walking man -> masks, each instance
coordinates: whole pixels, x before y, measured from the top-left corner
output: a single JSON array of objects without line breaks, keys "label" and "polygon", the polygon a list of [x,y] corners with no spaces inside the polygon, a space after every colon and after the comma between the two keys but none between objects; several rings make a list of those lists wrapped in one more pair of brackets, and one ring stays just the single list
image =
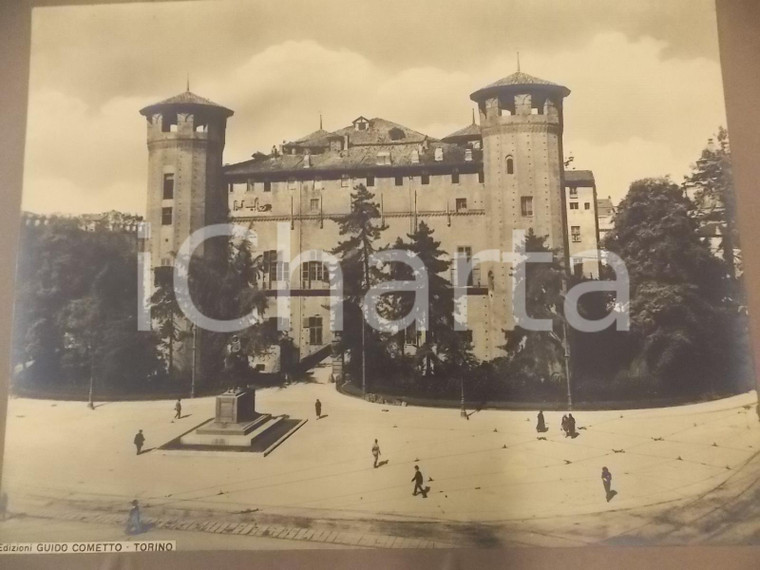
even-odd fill
[{"label": "walking man", "polygon": [[145,437],[144,437],[142,429],[140,429],[134,438],[134,445],[136,446],[137,454],[138,456],[140,453],[145,441]]},{"label": "walking man", "polygon": [[413,493],[414,497],[420,492],[425,498],[425,491],[422,485],[423,483],[423,476],[418,466],[416,464],[414,467],[415,471],[414,475],[411,481],[415,483]]},{"label": "walking man", "polygon": [[537,432],[542,433],[546,431],[545,419],[542,411],[539,411],[537,419]]},{"label": "walking man", "polygon": [[181,412],[182,410],[181,399],[178,399],[175,405],[175,414],[174,419],[181,419]]},{"label": "walking man", "polygon": [[568,436],[569,422],[568,417],[567,415],[563,415],[561,423],[561,428],[564,433],[566,438]]},{"label": "walking man", "polygon": [[612,477],[610,472],[606,466],[602,468],[602,472],[601,476],[603,483],[604,488],[607,502],[609,502],[612,497],[611,485],[611,481]]},{"label": "walking man", "polygon": [[372,454],[374,457],[374,463],[373,467],[376,468],[378,467],[378,460],[381,453],[377,439],[374,439],[374,444],[372,448]]},{"label": "walking man", "polygon": [[315,406],[315,410],[317,419],[321,419],[321,415],[322,405],[319,399],[316,399]]},{"label": "walking man", "polygon": [[129,513],[126,529],[126,534],[136,534],[141,532],[142,528],[139,505],[137,500],[134,500],[131,502],[132,506]]}]

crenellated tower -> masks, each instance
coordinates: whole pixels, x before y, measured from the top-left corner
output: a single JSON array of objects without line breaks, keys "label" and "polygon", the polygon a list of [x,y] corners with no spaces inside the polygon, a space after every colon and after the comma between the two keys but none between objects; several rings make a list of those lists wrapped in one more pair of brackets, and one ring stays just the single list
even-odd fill
[{"label": "crenellated tower", "polygon": [[186,238],[196,230],[208,225],[226,222],[228,208],[227,195],[222,169],[222,155],[225,143],[226,121],[234,112],[188,91],[144,108],[139,112],[147,118],[148,174],[148,194],[146,220],[151,226],[150,248],[153,268],[172,265],[174,256]]},{"label": "crenellated tower", "polygon": [[[471,99],[478,104],[483,145],[486,223],[489,244],[504,251],[512,251],[512,231],[533,229],[538,236],[547,236],[548,247],[567,252],[566,216],[563,204],[563,100],[570,92],[568,88],[518,72],[471,93]],[[511,266],[504,264],[493,264],[487,267],[491,308],[487,351],[493,357],[498,355],[498,346],[504,344],[502,329],[513,329]]]}]

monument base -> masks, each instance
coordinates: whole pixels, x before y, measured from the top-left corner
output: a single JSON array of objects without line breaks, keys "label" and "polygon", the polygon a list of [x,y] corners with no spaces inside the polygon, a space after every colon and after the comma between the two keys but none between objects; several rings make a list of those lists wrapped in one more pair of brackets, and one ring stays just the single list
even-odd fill
[{"label": "monument base", "polygon": [[216,397],[216,416],[206,421],[164,445],[160,449],[173,450],[219,451],[237,451],[260,452],[266,456],[302,426],[307,420],[292,419],[285,415],[274,417],[270,414],[263,414],[255,411],[255,394],[253,390],[232,389]]},{"label": "monument base", "polygon": [[284,418],[280,417],[273,418],[270,414],[259,414],[259,417],[252,421],[244,424],[236,424],[220,423],[216,421],[211,421],[202,425],[194,431],[180,437],[180,445],[205,445],[221,447],[230,447],[251,446],[255,439],[276,426]]}]

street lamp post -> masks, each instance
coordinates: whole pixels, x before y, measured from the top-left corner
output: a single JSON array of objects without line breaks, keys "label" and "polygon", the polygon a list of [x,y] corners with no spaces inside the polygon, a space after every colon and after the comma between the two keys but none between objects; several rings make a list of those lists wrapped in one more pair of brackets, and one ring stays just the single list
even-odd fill
[{"label": "street lamp post", "polygon": [[460,375],[460,387],[461,391],[460,410],[460,417],[467,417],[467,413],[465,407],[464,384],[464,375]]},{"label": "street lamp post", "polygon": [[92,341],[88,341],[88,350],[90,358],[90,371],[89,386],[88,407],[94,410],[94,370],[94,356],[92,348]]},{"label": "street lamp post", "polygon": [[193,398],[195,397],[196,378],[196,357],[197,335],[197,326],[193,322],[192,327],[192,352],[191,375],[191,388],[190,397]]}]

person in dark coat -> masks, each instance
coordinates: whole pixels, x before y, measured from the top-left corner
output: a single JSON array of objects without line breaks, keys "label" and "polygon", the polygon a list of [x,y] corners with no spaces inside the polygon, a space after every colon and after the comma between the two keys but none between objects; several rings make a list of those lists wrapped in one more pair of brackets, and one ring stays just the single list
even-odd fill
[{"label": "person in dark coat", "polygon": [[373,467],[376,468],[378,467],[378,460],[381,453],[377,439],[374,439],[374,444],[372,448],[372,454],[374,458],[374,463]]},{"label": "person in dark coat", "polygon": [[139,506],[137,500],[133,500],[131,503],[132,506],[129,513],[128,518],[126,529],[126,534],[133,534],[140,533],[142,529],[141,519]]},{"label": "person in dark coat", "polygon": [[537,432],[541,433],[546,431],[545,419],[542,411],[539,411],[537,418]]},{"label": "person in dark coat", "polygon": [[568,416],[568,435],[573,436],[576,434],[576,423],[575,419],[572,415],[571,412]]},{"label": "person in dark coat", "polygon": [[568,424],[569,424],[567,415],[563,415],[561,423],[561,428],[564,433],[566,438],[568,435]]},{"label": "person in dark coat", "polygon": [[178,399],[175,405],[175,414],[174,419],[181,419],[181,412],[182,410],[181,399]]},{"label": "person in dark coat", "polygon": [[134,445],[136,446],[137,454],[138,455],[140,454],[145,441],[145,438],[143,434],[143,431],[140,429],[134,438]]},{"label": "person in dark coat", "polygon": [[418,466],[416,464],[414,467],[415,471],[414,475],[411,481],[415,483],[413,493],[415,497],[418,493],[425,495],[425,491],[422,485],[423,483],[423,476]]},{"label": "person in dark coat", "polygon": [[315,406],[315,410],[317,419],[321,419],[321,415],[322,405],[319,399],[316,399]]},{"label": "person in dark coat", "polygon": [[611,482],[612,477],[610,472],[607,467],[603,467],[602,470],[601,477],[605,491],[606,499],[608,503],[612,497]]}]

